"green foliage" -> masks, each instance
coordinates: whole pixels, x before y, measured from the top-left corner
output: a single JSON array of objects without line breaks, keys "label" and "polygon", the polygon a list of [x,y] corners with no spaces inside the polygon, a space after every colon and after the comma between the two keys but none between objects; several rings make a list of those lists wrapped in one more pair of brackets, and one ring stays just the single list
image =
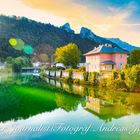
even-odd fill
[{"label": "green foliage", "polygon": [[123,80],[120,78],[118,78],[114,79],[113,77],[109,77],[106,82],[106,86],[113,90],[117,90],[115,89],[119,90],[126,91],[127,89],[126,85],[124,81],[125,80]]},{"label": "green foliage", "polygon": [[132,67],[128,65],[124,66],[121,71],[112,70],[113,74],[113,75],[107,78],[101,78],[100,81],[100,85],[101,87],[105,87],[110,89],[117,90],[129,91],[140,92],[140,64],[138,65],[133,65]]},{"label": "green foliage", "polygon": [[113,71],[112,69],[113,75],[113,79],[117,79],[119,76],[119,70],[118,72],[115,68]]},{"label": "green foliage", "polygon": [[125,80],[124,80],[126,84],[126,85],[130,91],[132,91],[139,90],[140,92],[140,87],[139,89],[140,85],[140,63],[139,65],[135,65],[131,67],[128,66],[123,68],[123,72],[125,73]]},{"label": "green foliage", "polygon": [[11,67],[12,68],[14,72],[20,72],[22,67],[27,67],[32,66],[31,59],[26,57],[18,57],[16,58],[8,57],[6,61],[7,65],[7,67]]},{"label": "green foliage", "polygon": [[73,66],[71,67],[76,68],[78,63],[80,63],[81,59],[80,56],[81,58],[81,54],[80,50],[79,50],[77,45],[73,43],[71,43],[67,45],[56,49],[55,56],[55,61],[60,62],[67,66]]},{"label": "green foliage", "polygon": [[89,76],[89,80],[90,84],[95,85],[99,84],[98,83],[98,73],[96,72],[90,72]]},{"label": "green foliage", "polygon": [[100,82],[99,86],[105,88],[107,88],[107,80],[109,79],[105,78],[101,78],[100,81]]},{"label": "green foliage", "polygon": [[78,35],[69,33],[50,24],[46,24],[38,22],[28,19],[24,17],[10,17],[2,16],[1,14],[0,19],[1,23],[0,24],[2,30],[0,30],[0,56],[3,62],[6,58],[10,56],[15,57],[24,56],[22,55],[27,56],[21,51],[17,51],[10,46],[8,40],[10,39],[9,38],[13,37],[17,38],[17,37],[21,39],[26,43],[32,46],[33,46],[38,59],[38,56],[43,53],[47,53],[49,60],[47,61],[50,61],[52,54],[53,56],[54,51],[58,46],[62,46],[67,44],[68,43],[72,42],[77,44],[77,45],[81,47],[79,49],[81,50],[82,54],[87,52],[92,49],[93,49],[93,46],[97,46],[97,44],[95,41],[91,41],[87,39],[84,39]]},{"label": "green foliage", "polygon": [[128,63],[130,66],[138,64],[140,64],[140,50],[135,50],[137,49],[133,50],[130,54],[128,58]]},{"label": "green foliage", "polygon": [[42,66],[41,69],[42,72],[48,69],[48,66]]},{"label": "green foliage", "polygon": [[85,67],[83,66],[81,67],[80,68],[79,66],[78,71],[85,72]]},{"label": "green foliage", "polygon": [[80,80],[78,79],[73,79],[73,83],[75,84],[79,84],[80,82]]},{"label": "green foliage", "polygon": [[87,72],[85,72],[83,73],[84,81],[88,81],[89,77],[89,73]]},{"label": "green foliage", "polygon": [[9,75],[7,74],[12,74],[12,69],[9,67],[10,68],[6,67],[4,69],[0,69],[0,75],[4,74]]},{"label": "green foliage", "polygon": [[45,72],[41,72],[40,74],[40,78],[43,79],[44,79],[48,76],[47,75]]}]

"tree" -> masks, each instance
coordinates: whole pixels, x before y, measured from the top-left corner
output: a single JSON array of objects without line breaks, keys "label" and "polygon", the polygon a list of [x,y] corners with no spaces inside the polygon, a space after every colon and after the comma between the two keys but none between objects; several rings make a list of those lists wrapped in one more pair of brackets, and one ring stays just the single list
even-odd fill
[{"label": "tree", "polygon": [[24,67],[32,66],[31,59],[26,57],[19,57],[15,58],[9,57],[6,59],[7,66],[12,68],[14,72],[20,72],[21,68]]},{"label": "tree", "polygon": [[43,53],[39,55],[39,60],[40,62],[44,62],[44,63],[48,61],[48,55],[44,53]]},{"label": "tree", "polygon": [[135,50],[137,49],[134,50],[131,52],[129,57],[128,58],[128,64],[133,65],[140,64],[140,50]]},{"label": "tree", "polygon": [[129,66],[125,66],[122,70],[125,75],[125,80],[124,80],[126,84],[130,91],[137,91],[135,90],[140,91],[139,88],[140,90],[140,63],[139,65],[135,65],[131,67]]},{"label": "tree", "polygon": [[37,46],[36,47],[36,59],[37,59],[42,62],[45,62],[43,61],[47,62],[46,61],[51,62],[51,59],[54,53],[54,48],[48,44],[41,44]]},{"label": "tree", "polygon": [[55,61],[60,62],[67,66],[72,66],[73,68],[77,67],[77,64],[80,63],[81,58],[81,54],[80,50],[79,50],[77,45],[73,43],[70,43],[67,45],[56,49],[55,56]]}]

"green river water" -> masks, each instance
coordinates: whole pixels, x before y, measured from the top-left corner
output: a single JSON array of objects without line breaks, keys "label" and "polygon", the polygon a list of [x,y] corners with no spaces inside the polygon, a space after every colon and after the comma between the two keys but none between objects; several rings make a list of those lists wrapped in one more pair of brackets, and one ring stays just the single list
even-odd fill
[{"label": "green river water", "polygon": [[113,91],[108,91],[86,86],[74,85],[69,85],[54,80],[48,79],[45,81],[43,81],[37,77],[29,75],[17,75],[5,77],[0,76],[0,140],[32,140],[36,139],[43,140],[67,140],[71,139],[76,140],[91,140],[95,139],[102,140],[139,140],[140,134],[140,94],[134,93],[119,92]]}]

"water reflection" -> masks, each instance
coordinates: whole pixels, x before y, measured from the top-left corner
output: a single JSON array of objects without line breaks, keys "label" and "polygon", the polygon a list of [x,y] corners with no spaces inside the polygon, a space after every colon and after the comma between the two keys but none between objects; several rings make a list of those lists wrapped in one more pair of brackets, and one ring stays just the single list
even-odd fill
[{"label": "water reflection", "polygon": [[78,105],[82,105],[83,109],[93,114],[93,117],[96,116],[106,122],[112,121],[112,119],[116,119],[133,114],[140,114],[140,96],[139,94],[119,92],[105,91],[95,88],[87,86],[74,85],[70,85],[51,79],[46,79],[46,82],[41,81],[38,77],[27,75],[18,75],[16,76],[8,77],[7,80],[2,81],[0,85],[0,121],[4,122],[12,119],[14,120],[25,119],[31,116],[33,116],[43,112],[51,112],[55,110],[60,108],[68,112],[77,110]]},{"label": "water reflection", "polygon": [[114,104],[108,101],[102,100],[97,98],[89,97],[89,95],[86,99],[86,108],[87,110],[92,112],[93,114],[97,116],[101,119],[105,120],[107,122],[112,120],[112,118],[115,118],[116,119],[130,114],[131,113],[129,109],[128,107],[127,109],[127,106],[120,104]]},{"label": "water reflection", "polygon": [[20,118],[25,119],[31,116],[44,112],[50,112],[56,109],[61,108],[68,112],[72,110],[76,110],[78,104],[82,103],[82,100],[80,96],[70,95],[65,93],[65,91],[57,90],[57,89],[50,86],[50,87],[46,85],[46,82],[43,82],[39,79],[35,77],[27,75],[22,76],[18,75],[16,76],[10,77],[5,81],[3,81],[0,85],[0,121],[5,121],[13,119],[15,120],[22,119]]},{"label": "water reflection", "polygon": [[136,93],[118,92],[114,91],[110,91],[94,88],[89,86],[73,85],[68,85],[67,83],[63,83],[59,81],[56,81],[52,79],[46,79],[47,83],[48,83],[66,90],[67,92],[71,93],[78,94],[85,97],[85,101],[84,106],[85,109],[94,115],[98,116],[98,117],[106,122],[112,121],[112,119],[116,119],[133,114],[139,114],[140,112],[140,107],[139,109],[140,103],[140,95]]}]

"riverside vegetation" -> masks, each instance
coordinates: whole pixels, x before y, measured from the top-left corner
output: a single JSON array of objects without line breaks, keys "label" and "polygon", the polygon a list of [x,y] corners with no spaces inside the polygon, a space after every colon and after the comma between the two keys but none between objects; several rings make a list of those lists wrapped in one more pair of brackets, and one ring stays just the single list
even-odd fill
[{"label": "riverside vegetation", "polygon": [[[83,69],[85,68],[73,69],[71,68],[69,69],[64,70],[69,72],[68,77],[64,77],[66,78],[59,76],[61,77],[57,79],[60,80],[64,82],[66,82],[70,84],[78,84],[94,86],[106,89],[113,90],[125,91],[134,92],[140,92],[140,64],[136,65],[132,65],[134,66],[126,65],[120,70],[116,70],[108,71],[111,75],[107,77],[102,76],[102,70],[100,73],[94,72],[87,72]],[[72,76],[75,71],[83,72],[83,80],[77,79],[73,79]],[[48,76],[42,71],[40,77],[42,78]],[[107,73],[107,71],[105,72]]]}]

